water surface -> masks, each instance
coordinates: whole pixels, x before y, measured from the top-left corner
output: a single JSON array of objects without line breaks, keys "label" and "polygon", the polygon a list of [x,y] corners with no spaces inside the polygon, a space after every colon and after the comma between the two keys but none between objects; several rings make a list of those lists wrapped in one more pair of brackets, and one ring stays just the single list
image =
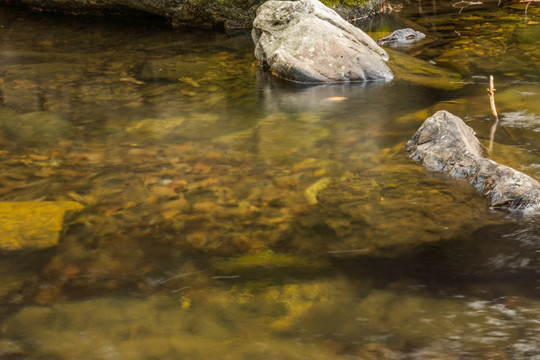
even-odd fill
[{"label": "water surface", "polygon": [[[426,172],[399,152],[426,117],[443,108],[463,118],[486,144],[492,120],[486,89],[488,75],[496,77],[496,99],[502,126],[497,130],[493,158],[540,179],[540,115],[539,10],[532,4],[524,14],[525,3],[459,7],[463,4],[417,2],[397,13],[359,25],[376,39],[399,27],[413,26],[429,35],[423,43],[394,50],[454,73],[461,81],[443,86],[398,79],[392,82],[305,87],[276,80],[258,70],[249,34],[228,35],[206,32],[174,31],[163,25],[55,17],[0,8],[0,201],[43,201],[74,200],[86,206],[82,216],[64,230],[58,246],[44,250],[3,251],[0,256],[0,358],[158,359],[277,359],[531,359],[540,357],[540,230],[538,217],[489,209],[484,199],[466,184]],[[319,202],[320,191],[356,177],[364,200],[346,208],[328,198]]]}]

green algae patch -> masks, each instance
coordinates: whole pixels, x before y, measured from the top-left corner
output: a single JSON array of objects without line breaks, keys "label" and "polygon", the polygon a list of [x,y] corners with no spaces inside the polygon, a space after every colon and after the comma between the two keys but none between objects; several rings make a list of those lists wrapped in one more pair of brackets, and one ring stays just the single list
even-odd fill
[{"label": "green algae patch", "polygon": [[48,202],[0,202],[0,249],[9,250],[17,250],[29,248],[37,249],[50,247],[58,244],[60,235],[64,226],[66,215],[80,211],[84,208],[81,204],[71,201],[52,201]]},{"label": "green algae patch", "polygon": [[[265,250],[255,254],[250,254],[230,259],[216,265],[215,269],[220,272],[226,274],[233,274],[238,275],[244,278],[248,278],[261,271],[266,273],[270,270],[273,276],[278,276],[280,272],[288,273],[308,272],[316,269],[317,265],[305,259],[288,254],[276,253],[271,250]],[[268,280],[268,276],[263,277]]]}]

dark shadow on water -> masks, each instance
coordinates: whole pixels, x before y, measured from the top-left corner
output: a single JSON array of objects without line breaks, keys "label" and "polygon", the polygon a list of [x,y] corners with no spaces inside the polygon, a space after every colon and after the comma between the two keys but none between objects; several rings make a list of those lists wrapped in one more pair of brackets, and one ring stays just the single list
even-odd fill
[{"label": "dark shadow on water", "polygon": [[352,278],[372,277],[376,282],[378,287],[407,291],[419,291],[431,293],[435,296],[469,296],[492,300],[502,297],[517,296],[536,300],[540,300],[540,225],[534,221],[524,223],[511,223],[482,227],[471,233],[469,237],[421,245],[397,258],[388,258],[364,256],[344,257],[336,257],[332,260],[333,266]]}]

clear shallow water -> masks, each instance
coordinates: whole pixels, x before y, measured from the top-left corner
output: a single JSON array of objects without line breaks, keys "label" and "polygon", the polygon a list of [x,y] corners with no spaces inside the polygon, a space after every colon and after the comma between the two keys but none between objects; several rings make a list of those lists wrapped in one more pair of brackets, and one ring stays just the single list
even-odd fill
[{"label": "clear shallow water", "polygon": [[[257,70],[250,36],[174,31],[156,25],[107,23],[45,17],[1,9],[0,18],[0,201],[74,200],[87,206],[83,217],[64,231],[59,245],[49,250],[2,252],[0,261],[1,336],[0,357],[12,358],[149,359],[203,358],[420,359],[531,359],[539,356],[540,229],[537,218],[490,210],[468,186],[428,173],[396,154],[429,114],[444,108],[464,118],[483,140],[488,137],[491,124],[486,75],[495,75],[499,115],[508,132],[498,129],[493,158],[540,178],[538,83],[538,9],[530,6],[525,20],[522,8],[489,6],[463,9],[431,4],[414,4],[400,14],[423,27],[429,38],[425,44],[398,50],[458,72],[464,87],[434,88],[398,79],[392,83],[305,87],[282,83]],[[341,208],[329,199],[316,204],[316,195],[323,187],[359,175],[368,200],[352,208]],[[375,38],[402,25],[398,15],[362,25]]]}]

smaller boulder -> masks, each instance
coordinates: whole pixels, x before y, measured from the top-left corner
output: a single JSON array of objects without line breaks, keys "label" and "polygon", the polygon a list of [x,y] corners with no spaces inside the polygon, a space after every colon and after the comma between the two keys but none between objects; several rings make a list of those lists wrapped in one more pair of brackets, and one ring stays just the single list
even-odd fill
[{"label": "smaller boulder", "polygon": [[263,66],[282,78],[293,81],[307,83],[383,80],[391,80],[394,75],[385,63],[389,56],[376,42],[358,28],[347,22],[334,11],[316,0],[300,0],[298,1],[268,1],[259,7],[253,24],[252,37],[256,45],[255,56]]},{"label": "smaller boulder", "polygon": [[406,28],[404,29],[400,29],[395,31],[389,35],[378,40],[377,43],[379,45],[392,45],[396,46],[403,45],[408,45],[417,41],[421,40],[425,38],[425,34],[419,31],[416,31],[410,28]]},{"label": "smaller boulder", "polygon": [[514,209],[540,209],[540,183],[531,177],[514,169],[497,163],[482,156],[482,148],[472,129],[468,126],[458,117],[446,111],[439,111],[425,121],[406,146],[405,150],[411,153],[410,157],[417,161],[421,161],[427,169],[448,173],[451,177],[466,179],[488,198],[490,207]]}]

